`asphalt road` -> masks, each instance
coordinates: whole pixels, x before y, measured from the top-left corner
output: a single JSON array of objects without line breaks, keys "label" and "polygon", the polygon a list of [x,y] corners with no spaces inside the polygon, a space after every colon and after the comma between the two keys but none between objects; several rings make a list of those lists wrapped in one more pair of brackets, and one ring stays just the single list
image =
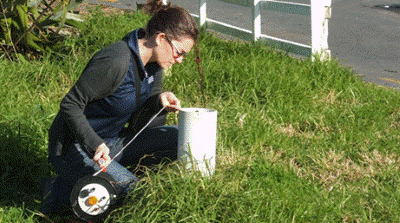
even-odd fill
[{"label": "asphalt road", "polygon": [[[329,47],[333,55],[340,63],[353,69],[356,75],[369,82],[374,82],[380,85],[396,88],[400,88],[400,69],[399,65],[400,55],[400,0],[333,0],[332,7],[332,17],[329,22]],[[269,35],[305,44],[311,45],[311,32],[310,17],[269,11],[262,11],[262,33]],[[231,4],[216,0],[208,0],[207,7],[207,13],[209,18],[221,21],[242,28],[251,30],[251,22],[249,18],[251,14],[251,9],[246,7]],[[142,3],[146,0],[89,0],[89,2],[102,4],[115,7],[136,10],[136,2]],[[169,0],[173,4],[178,4],[185,8],[191,13],[198,14],[198,0]],[[291,2],[310,4],[310,0],[285,0]]]},{"label": "asphalt road", "polygon": [[358,75],[362,75],[366,81],[375,82],[381,85],[397,88],[400,88],[400,69],[399,65],[400,53],[400,13],[379,8],[374,6],[381,5],[400,4],[400,1],[378,0],[334,0],[332,7],[332,18],[329,25],[329,45],[333,56],[354,69]]}]

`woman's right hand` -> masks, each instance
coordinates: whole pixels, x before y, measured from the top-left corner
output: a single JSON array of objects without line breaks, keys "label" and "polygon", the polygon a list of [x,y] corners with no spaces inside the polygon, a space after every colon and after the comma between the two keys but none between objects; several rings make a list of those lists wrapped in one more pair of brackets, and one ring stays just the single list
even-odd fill
[{"label": "woman's right hand", "polygon": [[111,159],[109,155],[110,151],[108,147],[107,147],[105,143],[103,143],[96,149],[95,154],[93,158],[94,162],[96,162],[100,167],[102,169],[106,167],[110,164],[111,160]]}]

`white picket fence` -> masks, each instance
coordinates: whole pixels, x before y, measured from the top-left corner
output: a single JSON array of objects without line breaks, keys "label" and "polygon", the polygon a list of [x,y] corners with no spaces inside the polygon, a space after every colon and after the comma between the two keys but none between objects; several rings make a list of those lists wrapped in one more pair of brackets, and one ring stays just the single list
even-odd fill
[{"label": "white picket fence", "polygon": [[[312,0],[310,5],[306,4],[272,0],[224,0],[230,3],[247,6],[252,8],[252,17],[250,18],[252,22],[252,30],[243,29],[223,22],[207,18],[207,0],[199,0],[199,14],[193,14],[191,15],[198,19],[201,26],[205,25],[209,29],[213,30],[248,41],[262,41],[266,44],[273,47],[296,54],[306,56],[310,56],[318,54],[325,58],[330,58],[330,51],[328,45],[328,22],[331,15],[331,6],[332,0]],[[267,35],[261,33],[261,10],[269,10],[278,11],[284,13],[293,13],[307,16],[311,16],[311,46]],[[163,0],[165,4],[168,0]]]}]

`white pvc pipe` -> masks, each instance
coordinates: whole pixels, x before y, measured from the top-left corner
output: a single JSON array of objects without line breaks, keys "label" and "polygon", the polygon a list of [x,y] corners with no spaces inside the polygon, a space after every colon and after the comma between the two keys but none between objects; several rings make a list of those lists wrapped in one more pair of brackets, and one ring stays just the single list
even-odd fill
[{"label": "white pvc pipe", "polygon": [[179,131],[178,136],[178,160],[182,162],[188,170],[197,170],[201,172],[203,176],[208,176],[213,175],[215,168],[216,144],[217,122],[217,112],[216,110],[201,108],[184,108],[179,111],[178,126]]}]

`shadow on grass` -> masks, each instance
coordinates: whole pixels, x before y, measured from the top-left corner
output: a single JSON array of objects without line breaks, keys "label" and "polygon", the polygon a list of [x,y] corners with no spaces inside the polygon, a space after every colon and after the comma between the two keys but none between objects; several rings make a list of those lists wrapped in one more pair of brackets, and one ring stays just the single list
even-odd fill
[{"label": "shadow on grass", "polygon": [[13,207],[27,209],[35,212],[39,210],[40,204],[40,182],[42,178],[50,175],[51,168],[47,161],[47,155],[45,147],[44,137],[39,134],[38,131],[25,124],[10,122],[11,123],[0,123],[0,174],[1,178],[0,183],[0,207]]}]

